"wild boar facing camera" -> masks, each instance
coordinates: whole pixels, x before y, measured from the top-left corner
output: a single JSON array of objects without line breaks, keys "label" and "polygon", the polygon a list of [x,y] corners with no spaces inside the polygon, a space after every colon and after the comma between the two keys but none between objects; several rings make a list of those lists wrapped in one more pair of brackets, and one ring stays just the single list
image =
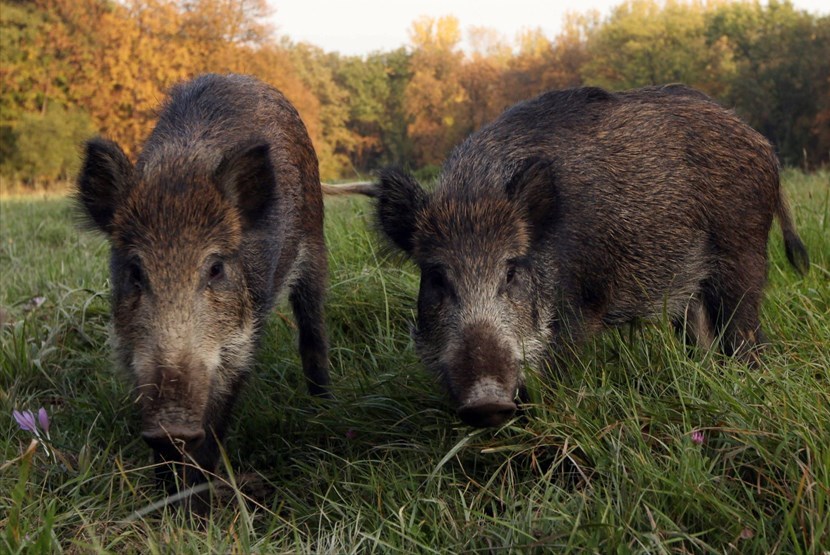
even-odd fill
[{"label": "wild boar facing camera", "polygon": [[[155,452],[158,461],[194,463],[182,475],[185,483],[201,482],[215,467],[231,409],[251,362],[268,312],[281,292],[287,291],[298,324],[301,361],[311,392],[323,395],[329,382],[327,348],[322,309],[327,270],[317,158],[299,114],[280,92],[253,78],[239,75],[205,75],[173,88],[134,167],[117,144],[98,138],[87,143],[76,198],[92,226],[106,233],[111,246],[112,338],[116,360],[133,376],[142,420],[142,436]],[[159,473],[172,486],[169,466]]]},{"label": "wild boar facing camera", "polygon": [[766,278],[767,240],[774,215],[783,229],[788,259],[803,273],[809,267],[808,255],[797,235],[779,185],[778,162],[771,146],[761,135],[701,93],[678,85],[613,93],[594,88],[552,91],[513,107],[458,146],[444,164],[435,189],[429,193],[409,176],[396,170],[385,170],[370,195],[376,198],[378,226],[391,243],[418,264],[421,276],[417,305],[416,348],[426,366],[439,374],[463,421],[476,426],[500,425],[514,413],[523,385],[523,368],[554,360],[597,331],[641,318],[655,318],[667,314],[676,326],[706,348],[719,339],[723,352],[753,361],[763,337],[758,315]]}]

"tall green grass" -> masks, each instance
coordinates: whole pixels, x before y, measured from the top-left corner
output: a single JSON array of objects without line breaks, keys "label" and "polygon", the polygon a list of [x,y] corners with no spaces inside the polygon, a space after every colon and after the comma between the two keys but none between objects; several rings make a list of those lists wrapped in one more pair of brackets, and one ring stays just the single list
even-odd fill
[{"label": "tall green grass", "polygon": [[[158,503],[164,496],[154,487],[150,453],[138,437],[138,420],[126,380],[111,367],[107,342],[107,245],[101,237],[76,230],[67,198],[0,200],[0,306],[2,313],[0,368],[0,552],[223,553],[477,552],[827,553],[830,541],[830,174],[786,173],[785,184],[813,264],[810,274],[802,279],[787,265],[778,228],[771,234],[768,294],[761,317],[772,344],[758,370],[713,353],[686,352],[665,322],[607,333],[588,345],[565,373],[530,384],[535,402],[523,416],[496,430],[473,430],[459,423],[435,382],[418,363],[409,338],[418,279],[413,267],[383,257],[367,222],[369,206],[364,199],[329,199],[326,226],[331,262],[331,285],[327,305],[335,399],[321,403],[306,394],[289,309],[279,306],[267,328],[262,349],[230,427],[221,477],[234,485],[219,490],[212,517],[205,523]],[[10,412],[42,406],[51,414],[50,456],[41,445],[28,450],[31,435],[19,429]],[[692,441],[692,431],[703,432],[703,444]]]}]

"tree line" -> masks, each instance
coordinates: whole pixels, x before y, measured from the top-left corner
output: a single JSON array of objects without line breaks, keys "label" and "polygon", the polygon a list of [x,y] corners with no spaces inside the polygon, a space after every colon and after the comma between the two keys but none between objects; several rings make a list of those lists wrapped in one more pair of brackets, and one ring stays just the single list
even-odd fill
[{"label": "tree line", "polygon": [[595,13],[570,13],[556,37],[531,28],[510,41],[487,27],[466,29],[469,48],[463,52],[461,23],[453,17],[421,18],[411,24],[408,47],[361,56],[345,56],[275,35],[266,23],[268,8],[265,0],[0,0],[0,176],[32,184],[70,178],[78,166],[78,143],[97,132],[117,141],[133,156],[152,128],[157,107],[171,84],[204,72],[237,72],[253,74],[280,89],[298,107],[316,147],[324,179],[364,175],[387,164],[401,164],[430,175],[457,142],[514,103],[551,88],[595,85],[615,90],[679,81],[703,90],[734,110],[775,144],[783,163],[810,169],[830,163],[830,17],[797,10],[790,2],[755,2],[626,0],[604,18]]}]

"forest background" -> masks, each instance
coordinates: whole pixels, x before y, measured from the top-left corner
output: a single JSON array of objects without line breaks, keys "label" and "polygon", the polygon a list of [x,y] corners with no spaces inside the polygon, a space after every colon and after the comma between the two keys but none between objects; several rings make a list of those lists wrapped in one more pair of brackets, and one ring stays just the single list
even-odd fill
[{"label": "forest background", "polygon": [[[177,82],[204,72],[251,73],[280,89],[299,110],[317,149],[323,180],[363,177],[388,164],[402,165],[430,178],[455,144],[514,103],[548,89],[594,85],[616,90],[677,81],[701,89],[735,111],[774,143],[783,163],[809,171],[830,163],[830,16],[800,11],[788,2],[665,1],[631,0],[620,3],[606,18],[596,13],[570,13],[556,36],[547,36],[539,29],[525,29],[510,43],[492,29],[475,27],[463,30],[456,17],[423,17],[411,23],[408,46],[361,56],[346,56],[279,36],[268,23],[271,13],[265,0],[1,0],[0,5],[0,175],[5,187],[48,188],[73,177],[79,165],[78,143],[96,133],[116,140],[133,157],[147,136],[166,90]],[[468,51],[461,50],[462,32],[467,33]]]}]

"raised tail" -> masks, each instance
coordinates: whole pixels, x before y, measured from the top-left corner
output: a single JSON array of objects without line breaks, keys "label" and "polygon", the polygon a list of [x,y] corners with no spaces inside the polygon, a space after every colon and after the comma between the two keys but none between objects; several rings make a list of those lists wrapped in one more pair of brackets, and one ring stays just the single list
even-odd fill
[{"label": "raised tail", "polygon": [[377,192],[376,184],[371,182],[358,182],[339,185],[334,185],[322,183],[321,184],[323,194],[330,196],[357,194],[372,197],[376,197],[378,193]]},{"label": "raised tail", "polygon": [[776,212],[783,235],[785,247],[786,255],[792,266],[802,275],[806,275],[809,269],[810,262],[808,253],[794,226],[788,203],[784,194],[783,190],[779,188],[779,197]]}]

